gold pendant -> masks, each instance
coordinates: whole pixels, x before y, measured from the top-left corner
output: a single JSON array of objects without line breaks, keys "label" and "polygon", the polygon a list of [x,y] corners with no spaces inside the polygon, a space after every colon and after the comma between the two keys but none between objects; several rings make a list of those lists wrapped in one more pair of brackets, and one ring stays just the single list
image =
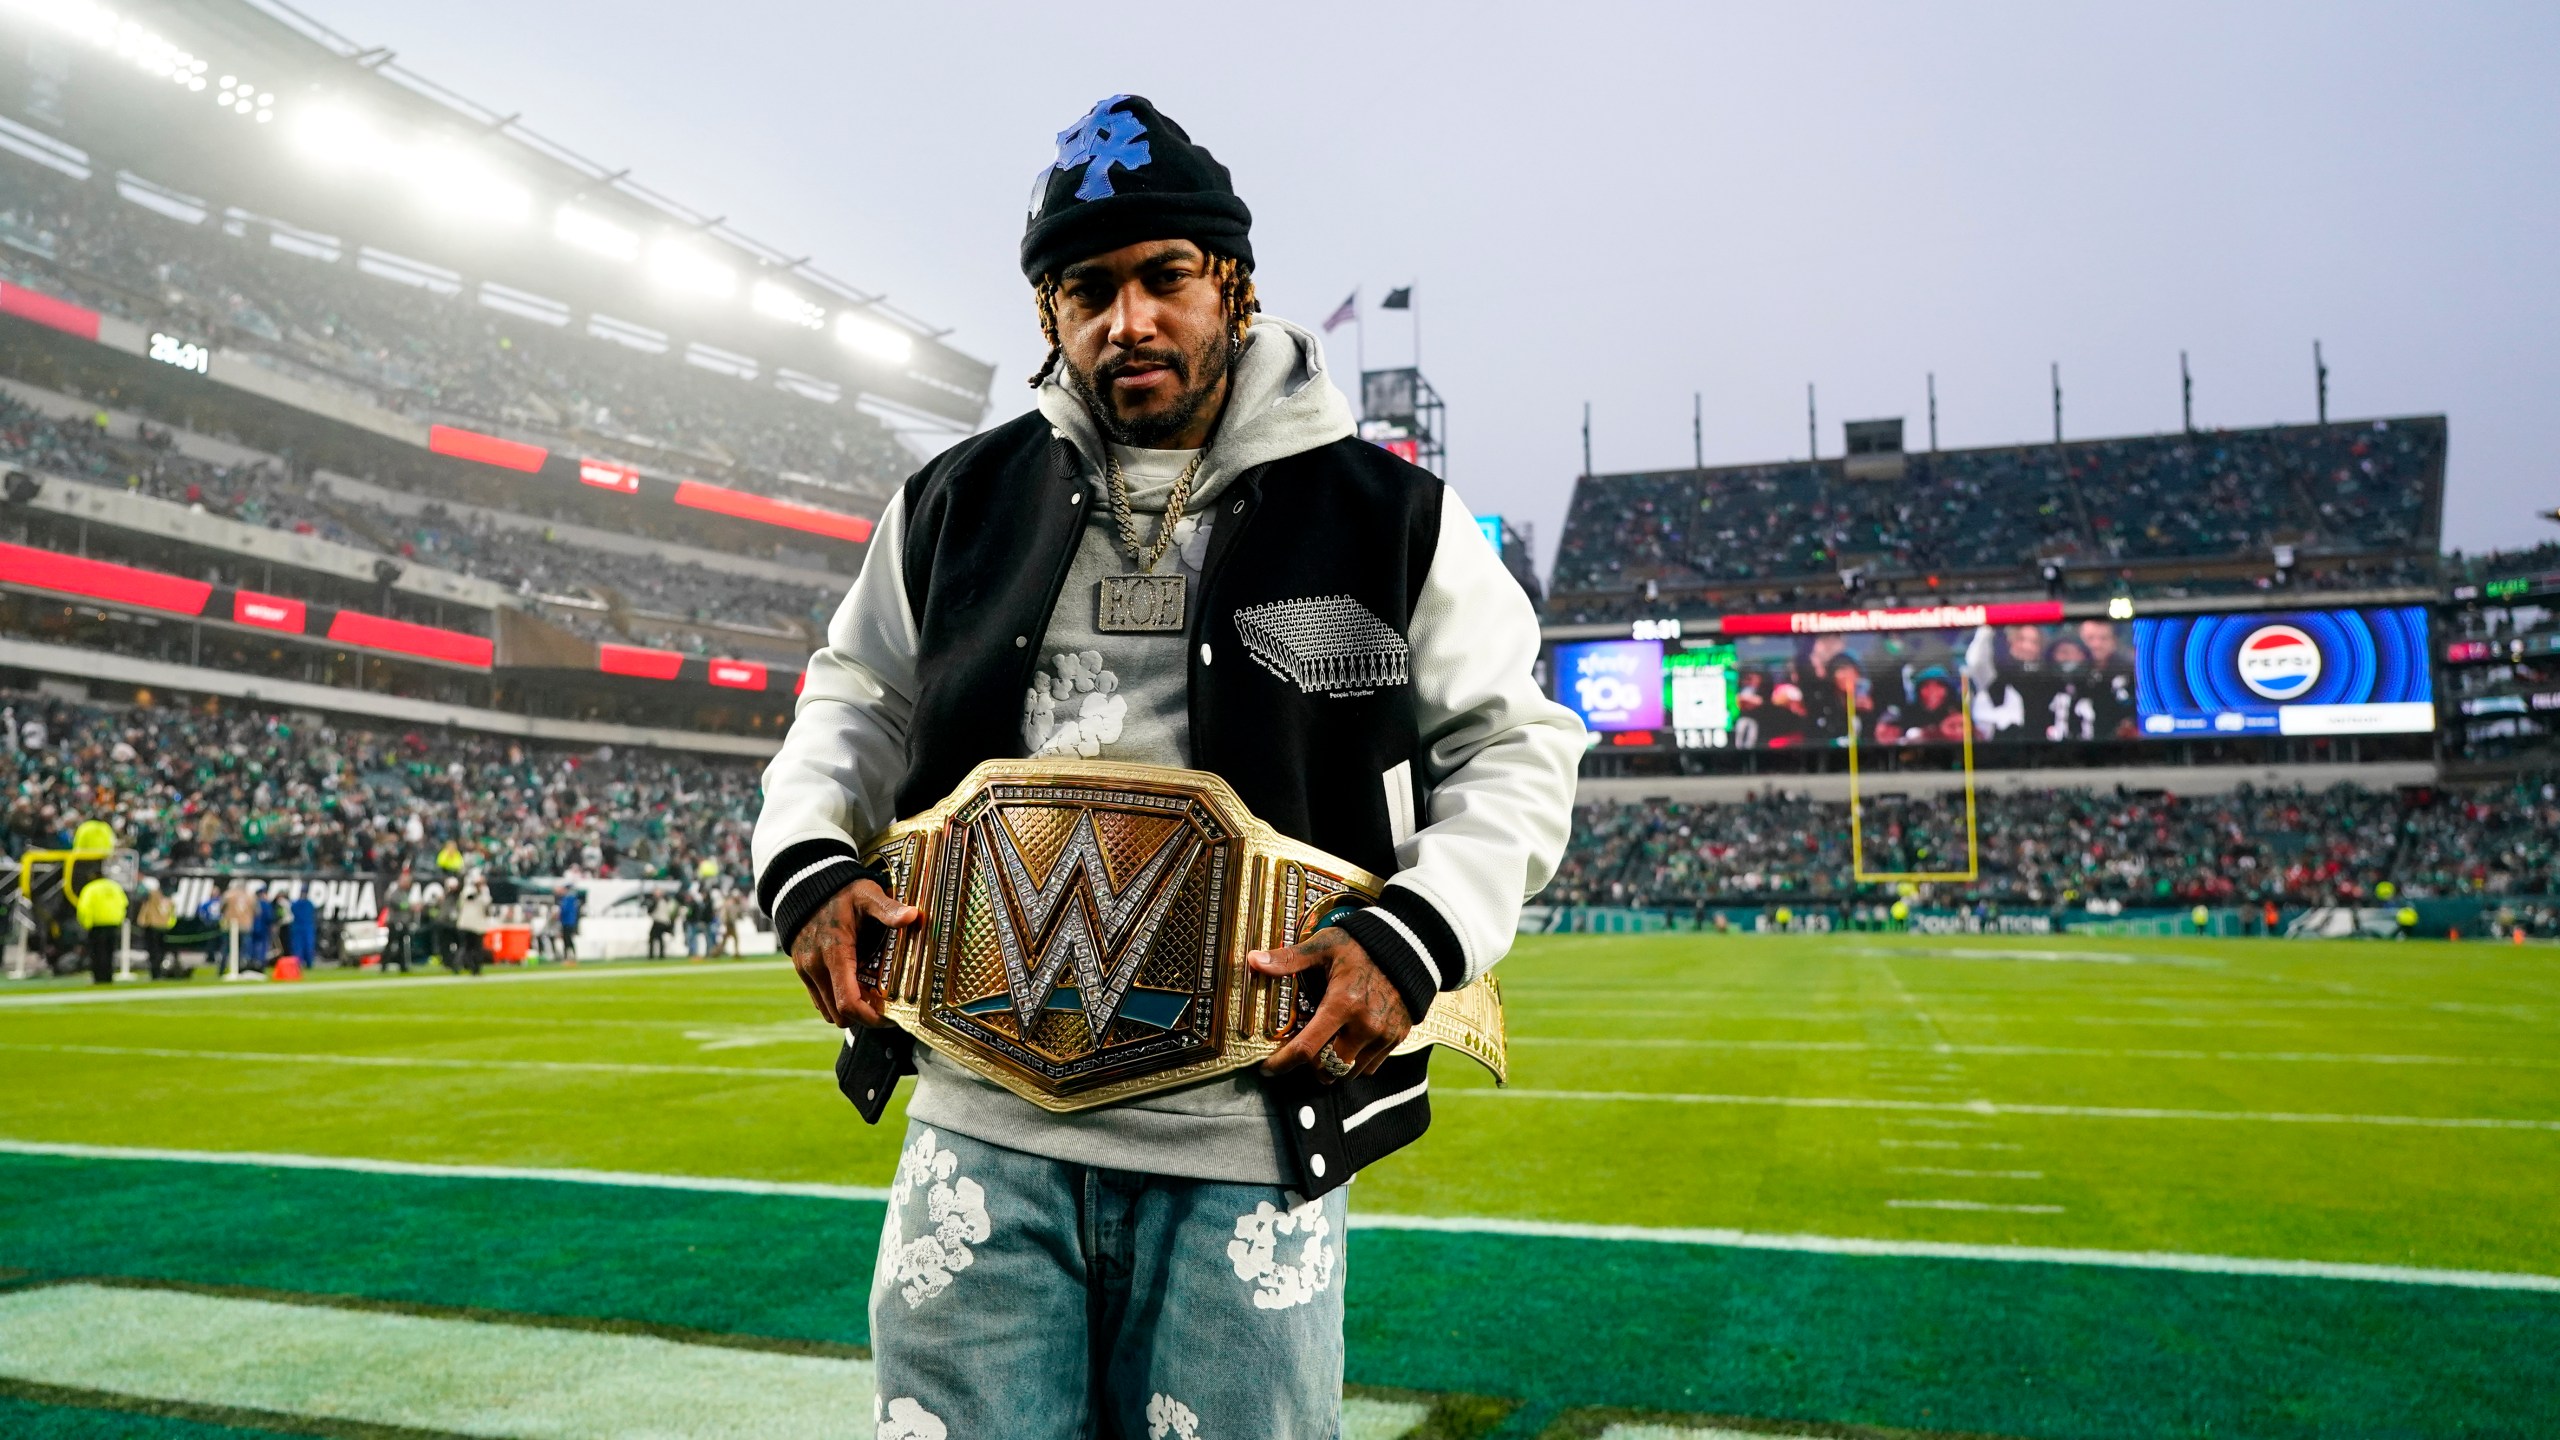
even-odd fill
[{"label": "gold pendant", "polygon": [[1178,633],[1185,629],[1186,577],[1181,573],[1105,576],[1098,585],[1096,631],[1107,634]]}]

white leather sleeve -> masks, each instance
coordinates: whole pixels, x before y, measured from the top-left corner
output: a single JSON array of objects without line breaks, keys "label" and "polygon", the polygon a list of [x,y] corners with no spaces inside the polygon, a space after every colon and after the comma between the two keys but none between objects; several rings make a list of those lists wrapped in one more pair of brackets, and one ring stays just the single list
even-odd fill
[{"label": "white leather sleeve", "polygon": [[1439,540],[1408,634],[1427,795],[1423,825],[1397,847],[1400,869],[1390,883],[1430,903],[1458,937],[1465,972],[1453,984],[1480,977],[1508,951],[1523,901],[1549,881],[1569,840],[1578,766],[1588,740],[1580,717],[1542,692],[1534,675],[1541,637],[1532,605],[1454,490],[1444,490]]},{"label": "white leather sleeve", "polygon": [[862,569],[830,622],[825,646],[812,654],[783,744],[763,775],[763,804],[752,838],[752,860],[760,878],[776,856],[805,840],[833,839],[858,847],[894,820],[894,790],[905,769],[906,737],[915,699],[918,629],[907,599],[902,570],[904,494],[891,498],[871,537]]}]

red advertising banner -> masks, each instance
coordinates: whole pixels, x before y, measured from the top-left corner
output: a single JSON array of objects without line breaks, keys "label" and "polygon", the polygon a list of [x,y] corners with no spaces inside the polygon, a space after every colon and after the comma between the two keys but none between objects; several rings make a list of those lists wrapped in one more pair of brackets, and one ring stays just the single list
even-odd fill
[{"label": "red advertising banner", "polygon": [[101,316],[93,310],[16,285],[0,283],[0,313],[5,313],[94,342],[99,339]]},{"label": "red advertising banner", "polygon": [[304,602],[247,591],[239,591],[234,593],[231,617],[235,623],[300,634],[307,628],[307,608]]},{"label": "red advertising banner", "polygon": [[333,618],[326,638],[334,642],[382,650],[486,670],[494,665],[494,642],[488,638],[341,609]]},{"label": "red advertising banner", "polygon": [[671,681],[677,679],[685,658],[680,652],[601,642],[598,646],[598,668],[602,673],[661,681]]},{"label": "red advertising banner", "polygon": [[214,588],[208,583],[153,571],[0,542],[0,582],[98,599],[191,616],[202,615]]},{"label": "red advertising banner", "polygon": [[2059,601],[1992,604],[1964,604],[1832,612],[1797,612],[1723,617],[1719,623],[1723,635],[1837,634],[1905,630],[1969,629],[1989,625],[2054,623],[2063,619],[2064,607]]},{"label": "red advertising banner", "polygon": [[431,424],[429,435],[429,449],[435,453],[528,473],[539,471],[550,453],[542,447],[509,440],[454,426]]},{"label": "red advertising banner", "polygon": [[712,685],[720,687],[763,690],[767,682],[767,667],[762,663],[734,660],[714,659],[708,662],[708,678]]},{"label": "red advertising banner", "polygon": [[679,505],[814,533],[855,543],[867,543],[872,533],[873,521],[817,507],[783,501],[693,480],[679,481],[674,500]]}]

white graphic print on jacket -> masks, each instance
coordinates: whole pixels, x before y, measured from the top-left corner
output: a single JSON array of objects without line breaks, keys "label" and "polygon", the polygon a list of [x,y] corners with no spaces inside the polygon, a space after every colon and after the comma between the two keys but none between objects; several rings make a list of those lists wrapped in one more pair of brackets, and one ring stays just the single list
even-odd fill
[{"label": "white graphic print on jacket", "polygon": [[1148,1440],[1200,1440],[1197,1415],[1189,1407],[1167,1395],[1159,1393],[1151,1397],[1145,1412],[1148,1423]]},{"label": "white graphic print on jacket", "polygon": [[[983,1243],[991,1232],[983,1188],[974,1180],[957,1174],[958,1153],[941,1148],[936,1133],[922,1128],[901,1153],[892,1186],[882,1234],[876,1284],[896,1286],[911,1310],[948,1288],[955,1274],[974,1263],[973,1244]],[[912,1239],[904,1237],[902,1215],[919,1184],[929,1184],[924,1203],[931,1232]]]},{"label": "white graphic print on jacket", "polygon": [[1089,650],[1053,655],[1054,675],[1038,675],[1025,696],[1023,719],[1024,744],[1034,757],[1055,755],[1094,758],[1121,736],[1128,701],[1117,693],[1119,681],[1098,650]]},{"label": "white graphic print on jacket", "polygon": [[[1255,1285],[1253,1303],[1259,1309],[1283,1309],[1310,1303],[1330,1285],[1336,1260],[1326,1242],[1331,1231],[1321,1200],[1313,1200],[1284,1211],[1267,1201],[1259,1202],[1255,1212],[1239,1217],[1227,1251],[1237,1277]],[[1283,1244],[1295,1255],[1294,1262],[1283,1257]]]},{"label": "white graphic print on jacket", "polygon": [[880,1402],[875,1395],[875,1416],[876,1440],[948,1440],[947,1427],[941,1419],[925,1409],[913,1397],[901,1397],[888,1402],[882,1415]]}]

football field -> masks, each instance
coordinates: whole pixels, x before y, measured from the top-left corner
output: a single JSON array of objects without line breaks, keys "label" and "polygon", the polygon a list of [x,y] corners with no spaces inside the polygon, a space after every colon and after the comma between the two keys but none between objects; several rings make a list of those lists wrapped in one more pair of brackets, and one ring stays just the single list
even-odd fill
[{"label": "football field", "polygon": [[[1453,1056],[1435,1063],[1432,1133],[1352,1187],[1348,1435],[1682,1438],[1736,1433],[2051,1436],[2545,1435],[2560,1407],[2560,949],[2485,944],[1667,935],[1527,938],[1503,966],[1514,1062],[1507,1089]],[[780,960],[227,986],[9,986],[0,1006],[0,1435],[869,1436],[865,1293],[901,1117],[867,1129],[832,1087],[837,1044]]]}]

